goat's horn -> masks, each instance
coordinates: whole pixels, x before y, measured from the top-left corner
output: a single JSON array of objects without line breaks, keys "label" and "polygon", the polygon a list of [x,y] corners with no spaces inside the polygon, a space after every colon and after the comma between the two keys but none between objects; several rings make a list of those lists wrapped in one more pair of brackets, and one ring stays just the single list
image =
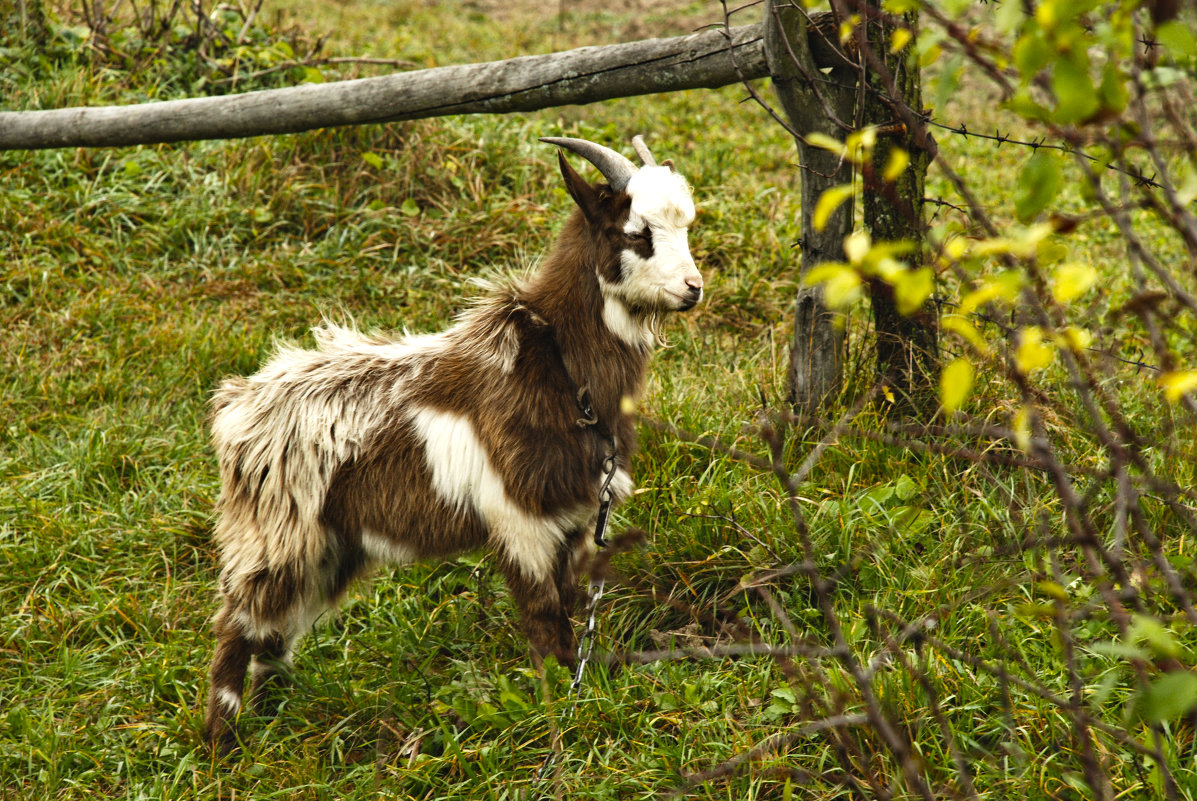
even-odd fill
[{"label": "goat's horn", "polygon": [[654,158],[641,135],[635,135],[632,140],[632,144],[644,167],[652,167],[657,166],[656,162]]},{"label": "goat's horn", "polygon": [[598,169],[606,179],[614,191],[624,191],[632,176],[639,170],[628,158],[607,147],[583,139],[555,137],[541,137],[540,141],[567,149],[583,157]]}]

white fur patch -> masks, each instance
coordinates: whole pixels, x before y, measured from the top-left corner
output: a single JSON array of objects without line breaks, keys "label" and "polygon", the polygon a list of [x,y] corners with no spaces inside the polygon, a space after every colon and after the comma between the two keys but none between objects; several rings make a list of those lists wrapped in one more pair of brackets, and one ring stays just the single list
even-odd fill
[{"label": "white fur patch", "polygon": [[241,709],[241,699],[238,693],[231,689],[227,688],[219,688],[216,693],[216,697],[219,703],[228,711],[235,714]]},{"label": "white fur patch", "polygon": [[533,580],[542,581],[550,577],[556,552],[564,537],[562,521],[530,515],[510,500],[503,481],[494,468],[471,422],[460,415],[428,408],[416,409],[412,417],[413,427],[424,442],[426,461],[432,473],[433,489],[449,504],[461,510],[471,509],[479,514],[491,532],[492,541]]},{"label": "white fur patch", "polygon": [[415,552],[409,547],[368,530],[362,530],[361,535],[361,541],[362,547],[369,559],[374,562],[401,565],[413,562],[416,558]]},{"label": "white fur patch", "polygon": [[625,188],[632,200],[632,214],[662,225],[683,230],[693,223],[695,216],[695,208],[690,189],[683,177],[668,167],[659,166],[655,167],[643,167],[634,174]]},{"label": "white fur patch", "polygon": [[251,666],[251,675],[255,678],[265,673],[270,673],[277,672],[279,664],[290,668],[293,664],[293,654],[289,647],[286,652],[276,659],[272,660],[273,665],[259,660],[256,656]]},{"label": "white fur patch", "polygon": [[634,482],[629,472],[622,468],[618,468],[615,473],[610,484],[610,489],[616,501],[623,501],[633,494],[635,487]]},{"label": "white fur patch", "polygon": [[605,325],[617,338],[634,347],[649,349],[656,343],[656,337],[647,319],[631,314],[622,300],[617,295],[611,284],[600,276],[599,281],[604,298],[602,317]]}]

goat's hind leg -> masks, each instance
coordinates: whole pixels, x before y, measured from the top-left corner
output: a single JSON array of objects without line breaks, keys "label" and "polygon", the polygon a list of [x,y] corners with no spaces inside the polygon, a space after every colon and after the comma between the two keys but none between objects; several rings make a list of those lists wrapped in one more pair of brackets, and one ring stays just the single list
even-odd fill
[{"label": "goat's hind leg", "polygon": [[214,628],[217,640],[216,651],[210,671],[210,686],[204,726],[204,738],[211,748],[220,754],[227,754],[237,747],[236,719],[241,709],[246,673],[256,648],[249,636],[231,620],[230,608],[226,605],[218,615]]},{"label": "goat's hind leg", "polygon": [[275,633],[266,637],[255,650],[250,672],[252,677],[249,695],[251,708],[257,715],[272,716],[277,712],[281,690],[290,684],[291,658],[295,636]]}]

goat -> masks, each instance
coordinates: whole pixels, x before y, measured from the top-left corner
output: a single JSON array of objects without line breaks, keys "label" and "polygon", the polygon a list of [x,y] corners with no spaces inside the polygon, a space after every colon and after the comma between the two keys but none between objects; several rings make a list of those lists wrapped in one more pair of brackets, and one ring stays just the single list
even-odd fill
[{"label": "goat", "polygon": [[644,167],[603,146],[580,139],[542,139],[586,158],[607,181],[590,185],[557,150],[565,186],[576,205],[554,247],[531,278],[496,287],[442,333],[383,337],[329,324],[315,329],[316,350],[283,345],[253,377],[227,379],[212,396],[211,431],[222,477],[215,533],[221,559],[219,586],[222,604],[212,624],[217,639],[203,736],[212,747],[225,753],[237,745],[235,722],[252,662],[251,704],[262,712],[269,689],[289,669],[296,640],[342,595],[348,583],[380,562],[403,563],[487,547],[495,552],[536,659],[551,653],[567,664],[573,660],[574,634],[569,614],[576,595],[576,572],[594,548],[586,533],[597,517],[604,481],[617,502],[633,491],[627,464],[636,444],[630,402],[640,395],[661,314],[693,308],[702,297],[703,282],[688,248],[688,231],[695,214],[690,188],[668,161],[659,167],[639,136],[632,141]]}]

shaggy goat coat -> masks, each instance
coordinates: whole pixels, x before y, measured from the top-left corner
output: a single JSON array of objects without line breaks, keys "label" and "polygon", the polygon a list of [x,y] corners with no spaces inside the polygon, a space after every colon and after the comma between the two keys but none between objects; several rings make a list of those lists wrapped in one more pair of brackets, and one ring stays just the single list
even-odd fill
[{"label": "shaggy goat coat", "polygon": [[[252,661],[254,699],[260,699],[280,668],[289,663],[294,642],[341,596],[348,583],[377,563],[435,558],[484,547],[493,550],[521,612],[524,629],[535,652],[571,660],[574,637],[569,612],[576,590],[575,569],[589,551],[605,459],[615,454],[614,494],[619,501],[633,490],[627,466],[635,442],[627,400],[640,396],[658,314],[693,307],[703,286],[689,253],[685,234],[694,214],[687,186],[669,167],[644,166],[623,191],[587,183],[560,157],[567,188],[578,205],[549,256],[532,279],[494,290],[443,333],[388,338],[330,325],[315,330],[316,350],[283,347],[252,377],[226,380],[212,399],[212,435],[223,478],[215,536],[221,552],[221,605],[214,626],[217,642],[204,735],[212,744],[231,748],[246,675]],[[581,419],[586,401],[594,411],[590,420]]]}]

